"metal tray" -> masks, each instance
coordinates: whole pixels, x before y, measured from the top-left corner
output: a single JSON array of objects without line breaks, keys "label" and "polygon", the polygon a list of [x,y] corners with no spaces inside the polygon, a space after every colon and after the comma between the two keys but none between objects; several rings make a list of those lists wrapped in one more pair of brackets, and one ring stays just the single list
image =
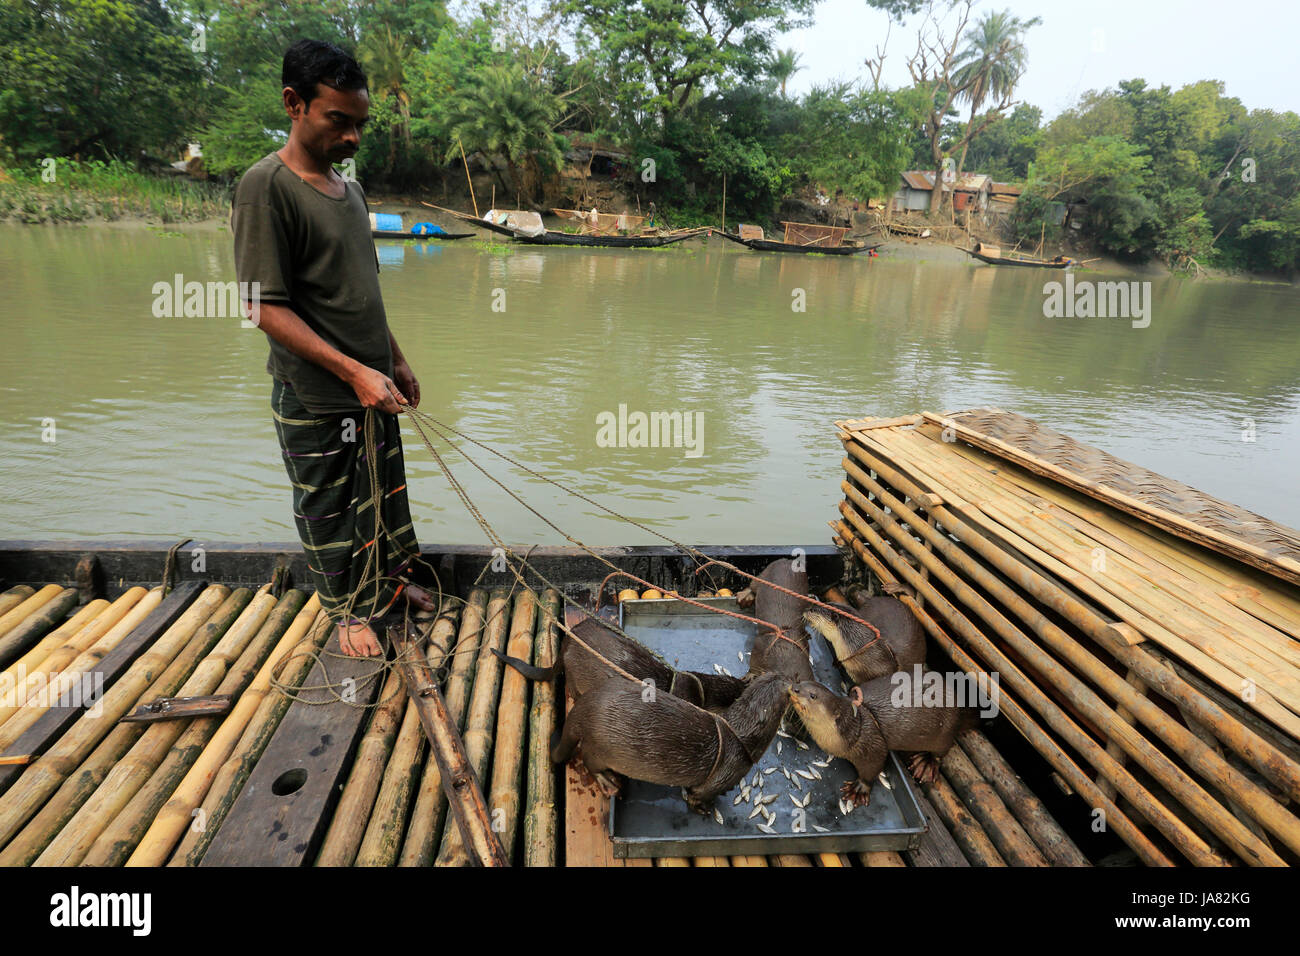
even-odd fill
[{"label": "metal tray", "polygon": [[[874,783],[870,804],[843,816],[839,809],[839,787],[857,774],[848,761],[829,757],[810,740],[802,750],[793,737],[778,736],[745,779],[746,783],[759,771],[764,795],[777,794],[777,799],[767,806],[776,813],[773,836],[756,829],[763,815],[748,818],[753,802],[733,802],[741,790],[740,784],[715,802],[724,822],[692,812],[682,800],[680,790],[630,779],[610,806],[609,827],[615,858],[640,858],[666,856],[757,855],[915,849],[927,827],[910,778],[892,752],[884,772],[893,789]],[[683,602],[667,600],[627,600],[620,605],[620,625],[627,633],[661,655],[677,669],[712,672],[715,662],[739,677],[748,671],[748,655],[757,629],[752,623],[708,612]],[[842,679],[825,639],[811,634],[810,653],[815,679],[839,692]],[[781,768],[791,772],[829,759],[820,779],[797,778],[802,790],[787,780]],[[795,808],[786,791],[799,800],[812,793],[804,814],[804,832],[793,832]],[[715,598],[701,602],[730,610],[739,610],[735,598]]]}]

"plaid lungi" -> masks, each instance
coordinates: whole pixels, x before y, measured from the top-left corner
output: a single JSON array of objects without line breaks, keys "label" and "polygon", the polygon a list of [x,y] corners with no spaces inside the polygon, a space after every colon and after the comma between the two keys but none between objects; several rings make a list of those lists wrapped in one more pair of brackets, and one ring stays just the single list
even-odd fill
[{"label": "plaid lungi", "polygon": [[[320,416],[305,409],[289,384],[276,379],[272,391],[272,412],[286,470],[293,489],[293,510],[306,561],[322,605],[332,619],[341,620],[351,595],[356,594],[350,617],[368,622],[389,612],[404,587],[393,576],[406,573],[419,551],[409,510],[398,415],[372,411],[382,499],[381,514],[383,529],[377,535],[370,472],[366,454],[365,431],[366,411]],[[370,555],[378,556],[378,568],[365,569]]]}]

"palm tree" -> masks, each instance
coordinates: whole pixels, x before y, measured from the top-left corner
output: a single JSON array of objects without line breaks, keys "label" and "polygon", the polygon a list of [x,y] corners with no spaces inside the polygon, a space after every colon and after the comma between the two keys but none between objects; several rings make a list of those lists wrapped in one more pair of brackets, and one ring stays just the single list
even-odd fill
[{"label": "palm tree", "polygon": [[516,63],[509,66],[487,66],[476,76],[477,82],[456,94],[449,105],[450,133],[453,142],[447,153],[448,160],[458,153],[457,140],[468,151],[478,150],[489,156],[498,153],[504,157],[517,191],[523,188],[518,166],[530,160],[557,169],[563,161],[562,139],[553,128],[561,113],[562,105],[559,97],[536,85]]},{"label": "palm tree", "polygon": [[781,95],[785,97],[787,80],[802,69],[798,64],[801,57],[794,49],[777,50],[768,66],[768,72],[770,76],[779,82]]},{"label": "palm tree", "polygon": [[[366,33],[357,48],[358,57],[374,90],[381,96],[393,99],[396,103],[400,119],[398,130],[405,144],[410,145],[410,97],[405,88],[405,61],[414,48],[412,38],[396,32],[386,23],[382,29]],[[395,165],[396,143],[390,127],[390,146],[388,166],[390,173]]]},{"label": "palm tree", "polygon": [[[1027,50],[1023,41],[1024,32],[1042,21],[1038,16],[1024,21],[1006,11],[987,13],[966,35],[967,44],[958,57],[959,65],[952,77],[952,84],[959,90],[958,97],[970,103],[970,124],[986,101],[1001,102],[1009,98],[1027,66]],[[961,174],[969,143],[968,139],[962,149],[956,172]]]}]

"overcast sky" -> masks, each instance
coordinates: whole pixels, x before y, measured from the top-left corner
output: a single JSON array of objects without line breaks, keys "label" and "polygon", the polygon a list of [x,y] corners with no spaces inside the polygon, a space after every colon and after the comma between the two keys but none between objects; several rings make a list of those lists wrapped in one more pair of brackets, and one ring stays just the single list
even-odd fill
[{"label": "overcast sky", "polygon": [[[1150,86],[1168,85],[1173,89],[1202,79],[1217,79],[1248,108],[1300,111],[1300,51],[1300,0],[1237,0],[1231,3],[1194,0],[1092,0],[1086,3],[1039,0],[980,0],[973,16],[1007,8],[1023,20],[1037,15],[1044,21],[1027,33],[1029,64],[1017,98],[1041,107],[1047,120],[1072,105],[1083,91],[1115,86],[1120,80],[1142,76]],[[814,84],[836,79],[870,79],[863,62],[885,38],[889,18],[862,0],[824,0],[817,6],[814,26],[784,35],[777,46],[798,50],[803,68],[786,86],[791,94],[803,94]],[[891,87],[909,84],[905,58],[915,48],[917,16],[890,30],[882,82]]]}]

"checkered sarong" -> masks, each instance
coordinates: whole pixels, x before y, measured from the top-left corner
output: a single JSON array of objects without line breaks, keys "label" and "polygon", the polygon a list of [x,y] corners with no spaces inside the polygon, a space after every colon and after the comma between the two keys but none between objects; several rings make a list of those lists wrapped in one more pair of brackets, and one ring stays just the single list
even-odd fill
[{"label": "checkered sarong", "polygon": [[334,620],[341,620],[350,597],[359,590],[371,551],[379,556],[378,583],[373,569],[366,574],[367,586],[355,599],[350,616],[366,622],[389,612],[403,586],[391,577],[406,573],[419,552],[408,504],[398,415],[373,412],[380,483],[384,489],[381,512],[384,531],[377,542],[370,473],[366,458],[365,411],[319,416],[304,408],[290,385],[277,379],[272,384],[272,412],[286,470],[293,489],[293,509],[307,564],[323,607]]}]

